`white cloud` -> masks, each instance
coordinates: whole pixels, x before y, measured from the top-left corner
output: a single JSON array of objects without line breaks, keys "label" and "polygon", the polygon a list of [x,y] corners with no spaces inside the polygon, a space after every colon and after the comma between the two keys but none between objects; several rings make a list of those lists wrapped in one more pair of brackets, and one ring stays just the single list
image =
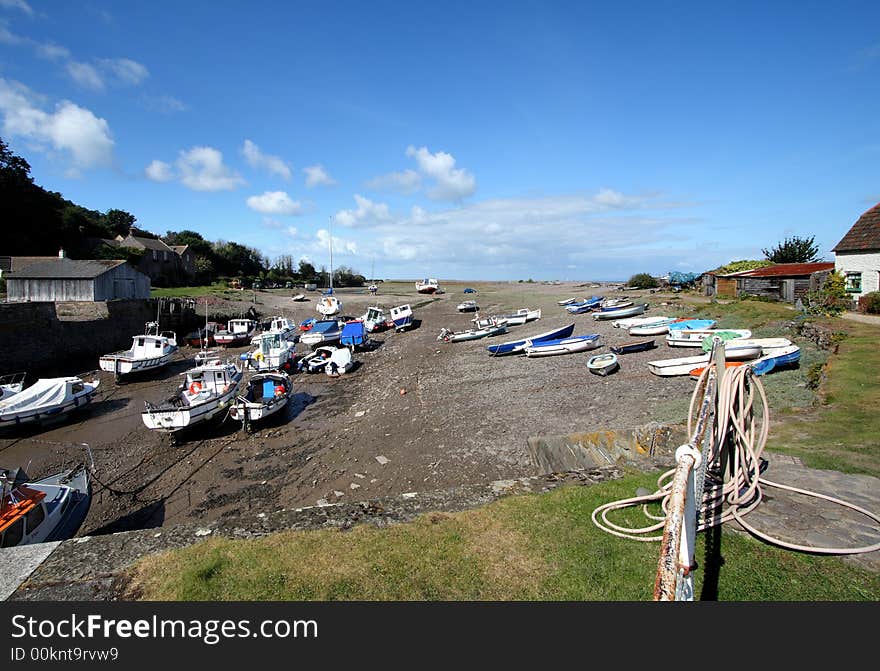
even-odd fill
[{"label": "white cloud", "polygon": [[40,43],[34,45],[37,55],[44,59],[52,61],[65,60],[69,59],[72,56],[67,48],[51,43]]},{"label": "white cloud", "polygon": [[248,139],[245,139],[242,152],[250,167],[266,169],[270,174],[278,175],[286,180],[290,179],[292,173],[290,168],[280,157],[266,154],[261,151],[257,145]]},{"label": "white cloud", "polygon": [[471,195],[476,191],[476,181],[474,175],[463,169],[455,168],[456,160],[452,155],[444,152],[431,153],[426,147],[416,148],[410,145],[405,152],[407,156],[415,158],[420,172],[435,181],[435,187],[427,192],[428,197],[437,200],[447,200],[456,201]]},{"label": "white cloud", "polygon": [[5,9],[14,9],[19,10],[30,16],[34,16],[34,11],[25,0],[0,0],[0,8]]},{"label": "white cloud", "polygon": [[[334,254],[351,255],[357,255],[357,243],[352,240],[333,236],[332,241]],[[316,243],[318,250],[323,249],[329,253],[330,235],[328,231],[324,229],[319,229],[316,234]]]},{"label": "white cloud", "polygon": [[222,153],[215,148],[201,146],[203,147],[194,147],[187,151],[181,151],[176,165],[181,176],[181,182],[190,189],[198,191],[210,191],[233,190],[244,183],[244,179],[224,164]]},{"label": "white cloud", "polygon": [[376,203],[355,193],[354,198],[358,206],[356,210],[339,210],[334,217],[335,222],[347,227],[353,227],[374,225],[378,223],[389,222],[392,218],[388,206],[383,203]]},{"label": "white cloud", "polygon": [[166,182],[171,181],[174,177],[170,164],[157,160],[153,160],[145,169],[145,174],[150,180],[158,182]]},{"label": "white cloud", "polygon": [[66,100],[58,102],[54,112],[46,112],[35,105],[35,97],[27,88],[19,83],[0,79],[0,111],[3,115],[3,131],[5,135],[27,138],[43,149],[47,146],[68,154],[76,168],[86,168],[109,164],[112,159],[114,141],[107,121],[94,115],[91,111]]},{"label": "white cloud", "polygon": [[264,214],[287,215],[295,215],[300,213],[302,209],[302,204],[298,201],[293,201],[286,192],[282,191],[267,192],[257,196],[252,196],[247,199],[247,204],[251,209]]},{"label": "white cloud", "polygon": [[302,171],[307,174],[306,185],[309,188],[313,188],[317,186],[331,186],[337,184],[324,169],[320,164],[315,164],[317,165],[305,167]]},{"label": "white cloud", "polygon": [[394,172],[376,177],[368,181],[365,186],[370,189],[380,191],[392,191],[404,194],[410,194],[420,190],[422,183],[421,175],[414,170],[408,169],[401,172]]},{"label": "white cloud", "polygon": [[72,61],[66,64],[66,71],[76,84],[84,88],[95,91],[103,91],[105,87],[104,81],[101,75],[95,67],[89,64],[75,61]]},{"label": "white cloud", "polygon": [[137,62],[127,58],[118,58],[116,59],[103,59],[99,61],[101,67],[113,76],[118,81],[123,84],[137,86],[149,76],[147,68],[143,65]]}]

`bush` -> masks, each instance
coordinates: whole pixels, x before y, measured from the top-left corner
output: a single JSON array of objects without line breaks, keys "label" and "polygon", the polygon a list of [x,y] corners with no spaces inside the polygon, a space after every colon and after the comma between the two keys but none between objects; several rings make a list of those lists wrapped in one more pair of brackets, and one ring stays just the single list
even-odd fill
[{"label": "bush", "polygon": [[627,283],[627,286],[635,287],[641,289],[649,289],[658,287],[659,283],[654,277],[647,273],[639,273],[630,277]]},{"label": "bush", "polygon": [[827,277],[820,290],[807,293],[802,300],[805,313],[810,314],[836,316],[840,314],[851,307],[851,302],[845,288],[845,279],[841,273],[833,271]]},{"label": "bush", "polygon": [[865,312],[871,314],[880,314],[880,291],[875,291],[864,295],[860,298],[859,303],[860,309]]}]

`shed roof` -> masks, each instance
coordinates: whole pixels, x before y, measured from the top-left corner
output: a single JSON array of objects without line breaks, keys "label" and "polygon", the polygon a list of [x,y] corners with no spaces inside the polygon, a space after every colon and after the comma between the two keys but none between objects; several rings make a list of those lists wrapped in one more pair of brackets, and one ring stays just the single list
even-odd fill
[{"label": "shed roof", "polygon": [[793,263],[777,264],[770,266],[743,271],[722,276],[723,277],[747,277],[760,278],[781,277],[808,276],[814,272],[833,270],[836,265],[832,262],[817,262],[815,263]]},{"label": "shed roof", "polygon": [[87,279],[94,278],[125,263],[125,260],[75,260],[63,258],[34,263],[28,265],[20,271],[15,271],[9,275],[9,279]]},{"label": "shed roof", "polygon": [[880,250],[880,202],[865,212],[861,216],[836,246],[831,250],[835,252],[847,252]]},{"label": "shed roof", "polygon": [[7,272],[11,272],[22,269],[28,265],[38,262],[51,262],[57,260],[59,256],[0,256],[0,270]]}]

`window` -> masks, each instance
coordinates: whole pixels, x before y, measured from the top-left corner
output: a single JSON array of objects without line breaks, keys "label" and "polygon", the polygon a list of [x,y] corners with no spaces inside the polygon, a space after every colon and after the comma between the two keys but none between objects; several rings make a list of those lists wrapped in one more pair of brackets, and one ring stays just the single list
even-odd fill
[{"label": "window", "polygon": [[19,518],[7,528],[0,543],[0,547],[13,547],[18,545],[22,538],[23,534],[24,518]]},{"label": "window", "polygon": [[846,272],[845,286],[847,292],[860,293],[861,289],[862,274],[859,272]]},{"label": "window", "polygon": [[154,250],[156,249],[152,250],[152,257],[154,261],[158,261],[159,259],[159,254],[158,250]]},{"label": "window", "polygon": [[38,504],[30,511],[26,514],[27,532],[29,535],[34,533],[38,526],[42,523],[45,518],[45,514],[42,505]]}]

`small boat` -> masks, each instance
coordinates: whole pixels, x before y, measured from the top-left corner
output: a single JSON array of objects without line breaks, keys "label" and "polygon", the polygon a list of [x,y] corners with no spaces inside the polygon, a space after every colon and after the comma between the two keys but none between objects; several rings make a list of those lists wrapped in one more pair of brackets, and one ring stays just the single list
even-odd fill
[{"label": "small boat", "polygon": [[293,384],[286,373],[266,372],[253,375],[247,382],[244,391],[236,397],[229,410],[231,418],[236,421],[241,421],[246,429],[251,422],[261,420],[274,414],[285,407],[293,393]]},{"label": "small boat", "polygon": [[245,362],[245,367],[251,370],[262,372],[280,370],[290,370],[296,357],[295,346],[294,342],[284,337],[281,332],[271,333],[267,332],[260,338],[254,351],[241,354],[240,358]]},{"label": "small boat", "polygon": [[316,310],[321,314],[325,316],[330,316],[338,314],[342,308],[342,304],[335,295],[325,295],[319,299],[316,305]]},{"label": "small boat", "polygon": [[668,333],[669,329],[672,324],[688,320],[679,318],[668,318],[663,321],[647,324],[642,324],[629,327],[628,330],[629,335],[639,336],[654,335],[662,335]]},{"label": "small boat", "polygon": [[[706,353],[701,355],[654,361],[648,363],[650,372],[659,376],[671,376],[688,375],[693,368],[707,365],[710,360],[710,354]],[[725,359],[730,360],[750,360],[761,356],[762,351],[759,346],[745,346],[731,344],[736,341],[730,341],[730,344],[725,343]]]},{"label": "small boat", "polygon": [[667,323],[671,322],[674,318],[663,316],[651,316],[649,317],[638,317],[626,318],[613,321],[611,325],[615,328],[624,328],[628,329],[632,327],[654,325],[654,324]]},{"label": "small boat", "polygon": [[0,469],[0,547],[4,548],[70,539],[78,532],[90,509],[92,497],[91,483],[88,470],[83,463],[71,469],[59,472],[44,478],[33,480],[20,468],[14,470]]},{"label": "small boat", "polygon": [[463,291],[463,293],[469,293],[467,294],[473,293],[477,293],[475,289],[474,288],[466,287]]},{"label": "small boat", "polygon": [[792,366],[799,366],[800,354],[800,347],[793,345],[786,347],[774,350],[770,354],[766,354],[750,364],[756,375],[764,375],[773,371]]},{"label": "small boat", "polygon": [[619,363],[616,354],[612,353],[606,353],[591,357],[587,363],[588,370],[592,373],[604,376],[614,372],[619,369]]},{"label": "small boat", "polygon": [[390,310],[391,319],[395,329],[398,332],[402,331],[413,325],[413,313],[409,304],[404,304],[404,305],[393,307]]},{"label": "small boat", "polygon": [[346,347],[322,346],[315,349],[315,351],[305,356],[298,364],[298,369],[304,372],[311,373],[325,372],[329,376],[335,377],[348,372],[353,366],[351,351]]},{"label": "small boat", "polygon": [[79,377],[41,378],[32,385],[0,402],[0,426],[10,426],[34,422],[40,422],[62,416],[71,411],[88,405],[96,395],[100,382],[97,378],[87,383]]},{"label": "small boat", "polygon": [[541,318],[542,313],[541,309],[532,310],[527,308],[523,308],[518,310],[514,314],[519,316],[524,315],[527,322],[536,320]]},{"label": "small boat", "polygon": [[134,336],[131,348],[127,350],[104,355],[99,358],[99,366],[102,371],[114,373],[118,379],[121,375],[143,372],[156,369],[166,365],[179,350],[176,339],[176,335],[172,332],[158,332],[158,322],[149,322],[146,326],[144,335]]},{"label": "small boat", "polygon": [[477,304],[475,300],[468,300],[458,304],[457,309],[460,312],[475,312],[479,309]]},{"label": "small boat", "polygon": [[527,343],[538,343],[547,340],[551,340],[564,339],[570,337],[576,324],[572,323],[567,326],[549,331],[532,337],[500,344],[487,346],[487,351],[494,356],[498,356],[523,352]]},{"label": "small boat", "polygon": [[583,301],[571,303],[564,306],[566,311],[572,314],[579,314],[593,311],[601,305],[603,298],[596,296],[592,296],[592,297]]},{"label": "small boat", "polygon": [[464,331],[456,332],[443,328],[436,339],[446,342],[459,342],[473,340],[496,335],[506,332],[507,328],[506,324],[500,324],[476,329],[469,329]]},{"label": "small boat", "polygon": [[610,350],[614,353],[619,355],[632,353],[649,350],[655,348],[655,339],[649,339],[645,340],[631,342],[620,345],[610,347]]},{"label": "small boat", "polygon": [[[792,346],[793,344],[789,339],[781,338],[757,338],[737,339],[736,344],[742,346],[760,346],[764,355],[770,354]],[[703,342],[703,351],[710,351],[712,346],[711,339],[707,342]]]},{"label": "small boat", "polygon": [[522,325],[526,323],[525,315],[494,315],[489,317],[483,318],[478,317],[471,320],[477,329],[504,323],[509,327]]},{"label": "small boat", "polygon": [[742,339],[749,338],[753,333],[747,329],[675,329],[669,331],[665,338],[666,344],[672,347],[701,347],[705,350],[704,344],[708,338],[710,350],[712,340],[716,336],[725,341],[736,339]]},{"label": "small boat", "polygon": [[24,387],[24,381],[26,377],[26,372],[21,372],[5,375],[0,378],[0,401],[4,400],[22,391]]},{"label": "small boat", "polygon": [[217,331],[214,335],[214,339],[217,345],[227,347],[236,346],[250,342],[251,338],[255,335],[257,327],[255,320],[244,318],[239,319],[233,319],[229,321],[225,330]]},{"label": "small boat", "polygon": [[642,304],[633,305],[622,307],[618,307],[610,309],[603,309],[593,313],[594,320],[603,320],[634,316],[638,314],[642,314],[649,308],[647,303]]},{"label": "small boat", "polygon": [[527,357],[534,357],[558,355],[574,353],[585,351],[599,347],[600,334],[590,334],[588,335],[573,336],[562,339],[546,340],[535,342],[529,341],[525,347],[524,350]]},{"label": "small boat", "polygon": [[424,294],[434,294],[439,288],[439,283],[437,279],[433,278],[427,278],[415,282],[416,292]]},{"label": "small boat", "polygon": [[184,338],[184,343],[189,346],[198,348],[214,346],[216,344],[214,340],[214,335],[217,331],[222,329],[222,324],[215,322],[209,322],[204,326],[189,333]]},{"label": "small boat", "polygon": [[177,389],[174,395],[162,402],[155,404],[145,401],[145,409],[142,413],[142,420],[147,428],[173,434],[183,429],[204,423],[218,416],[224,416],[236,397],[243,377],[243,369],[233,361],[222,362],[218,359],[212,359],[200,366],[195,367],[186,372],[184,381]]},{"label": "small boat", "polygon": [[309,346],[330,342],[338,341],[341,335],[343,324],[339,320],[333,319],[316,321],[309,331],[301,335],[300,342]]},{"label": "small boat", "polygon": [[[689,376],[693,379],[698,380],[702,375],[705,370],[706,366],[700,366],[689,371]],[[744,365],[748,365],[743,361],[725,361],[725,368],[733,368],[738,367]]]},{"label": "small boat", "polygon": [[251,340],[251,345],[258,345],[260,340],[264,337],[268,337],[278,334],[284,339],[295,343],[299,338],[297,325],[287,317],[279,316],[273,316],[268,323],[268,328],[261,333],[257,334]]},{"label": "small boat", "polygon": [[365,330],[369,333],[375,332],[385,328],[388,320],[385,313],[384,309],[377,306],[368,308],[366,313],[361,318],[364,324]]},{"label": "small boat", "polygon": [[576,298],[572,297],[572,298],[557,301],[558,305],[562,306],[566,306],[572,304],[576,302]]},{"label": "small boat", "polygon": [[359,320],[353,320],[345,323],[339,338],[340,344],[353,350],[358,347],[364,347],[369,341],[369,336],[367,333],[364,322]]},{"label": "small boat", "polygon": [[679,329],[690,330],[711,329],[715,327],[717,321],[709,319],[695,319],[686,319],[674,321],[668,325],[668,331],[677,330]]},{"label": "small boat", "polygon": [[291,301],[301,302],[309,300],[305,295],[305,294],[300,293],[293,296],[292,297]]},{"label": "small boat", "polygon": [[342,347],[333,352],[324,369],[326,375],[333,377],[337,377],[350,371],[353,367],[354,363],[351,350],[346,347]]},{"label": "small boat", "polygon": [[634,301],[622,298],[604,298],[599,309],[602,311],[614,310],[632,306]]}]

